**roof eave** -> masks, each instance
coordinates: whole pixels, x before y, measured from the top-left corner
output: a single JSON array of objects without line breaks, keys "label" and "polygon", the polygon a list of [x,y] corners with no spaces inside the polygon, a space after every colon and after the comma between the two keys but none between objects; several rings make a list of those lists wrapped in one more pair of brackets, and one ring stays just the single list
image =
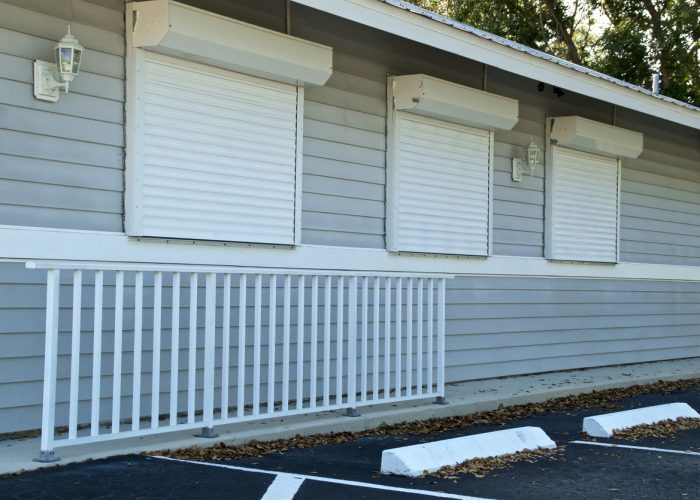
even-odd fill
[{"label": "roof eave", "polygon": [[696,129],[700,129],[700,112],[692,107],[657,97],[600,77],[593,73],[583,72],[579,69],[560,64],[547,58],[538,56],[460,29],[426,16],[417,15],[409,10],[376,0],[291,0],[297,3],[374,28],[508,71],[623,107]]}]

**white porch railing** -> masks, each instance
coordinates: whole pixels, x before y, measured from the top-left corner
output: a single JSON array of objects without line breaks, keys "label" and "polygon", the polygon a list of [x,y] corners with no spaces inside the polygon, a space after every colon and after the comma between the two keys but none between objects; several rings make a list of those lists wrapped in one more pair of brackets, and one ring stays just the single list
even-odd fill
[{"label": "white porch railing", "polygon": [[[445,281],[452,276],[361,273],[314,270],[261,269],[71,262],[29,262],[26,267],[47,270],[46,327],[41,452],[37,460],[53,462],[55,447],[202,427],[202,436],[215,438],[214,425],[346,408],[350,417],[363,405],[433,397],[444,403]],[[57,425],[67,424],[67,432],[57,432]]]}]

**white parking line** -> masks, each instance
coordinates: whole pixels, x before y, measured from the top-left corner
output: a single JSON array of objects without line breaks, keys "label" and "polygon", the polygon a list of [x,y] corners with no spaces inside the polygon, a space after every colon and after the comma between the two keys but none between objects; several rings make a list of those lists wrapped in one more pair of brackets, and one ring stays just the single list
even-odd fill
[{"label": "white parking line", "polygon": [[617,448],[635,449],[649,451],[679,454],[687,455],[700,456],[700,452],[677,450],[663,449],[651,447],[636,446],[619,444],[584,441],[571,441],[570,444],[579,444]]},{"label": "white parking line", "polygon": [[299,477],[291,474],[282,473],[277,475],[272,483],[268,488],[261,500],[292,500],[305,480],[303,477]]},{"label": "white parking line", "polygon": [[274,471],[207,462],[203,462],[159,456],[150,456],[153,458],[197,465],[208,466],[240,471],[275,475],[276,476],[283,475],[292,476],[297,479],[308,480],[368,488],[389,491],[400,492],[433,497],[438,498],[447,498],[465,500],[487,500],[482,498],[439,492],[388,486],[377,484],[323,477],[299,474],[292,474]]}]

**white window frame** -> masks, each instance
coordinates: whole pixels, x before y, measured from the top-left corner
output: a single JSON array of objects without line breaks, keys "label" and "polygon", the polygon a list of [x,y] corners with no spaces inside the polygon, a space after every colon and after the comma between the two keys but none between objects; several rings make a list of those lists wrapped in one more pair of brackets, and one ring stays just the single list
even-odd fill
[{"label": "white window frame", "polygon": [[[554,236],[552,227],[554,215],[554,189],[556,174],[556,167],[554,157],[554,148],[551,142],[551,133],[552,117],[548,116],[546,124],[546,138],[545,142],[547,147],[545,155],[545,258],[552,261],[583,263],[606,264],[614,265],[620,263],[620,221],[621,199],[621,178],[622,164],[620,158],[616,158],[617,168],[617,190],[616,194],[617,198],[616,213],[616,239],[615,243],[616,249],[614,261],[593,261],[585,259],[569,259],[563,260],[556,257],[553,252],[554,244]],[[602,158],[606,158],[606,155],[596,155]],[[594,155],[594,153],[584,152],[588,154]],[[559,148],[568,149],[561,146]]]},{"label": "white window frame", "polygon": [[[143,166],[142,149],[144,131],[137,125],[143,122],[143,108],[140,104],[143,100],[146,58],[146,50],[133,47],[129,36],[127,37],[126,78],[126,115],[125,119],[126,137],[125,160],[125,231],[128,236],[142,237],[141,220],[138,214],[139,207],[143,205],[142,185],[139,178]],[[273,246],[297,246],[301,244],[303,146],[304,86],[296,85],[297,93],[296,118],[295,172],[293,232],[293,241],[291,245],[284,243],[262,243],[253,241],[237,240],[233,243]],[[225,76],[234,74],[238,79],[251,79],[260,80],[260,78],[183,59],[164,55],[148,51],[149,59],[175,63],[185,68],[204,71],[211,74]],[[215,241],[198,238],[191,238],[197,241]],[[164,239],[162,236],[154,239]]]},{"label": "white window frame", "polygon": [[387,145],[386,216],[386,244],[388,252],[425,255],[455,255],[465,257],[489,257],[493,255],[493,189],[495,137],[493,131],[426,117],[416,114],[411,114],[411,118],[429,123],[442,123],[447,124],[451,127],[458,127],[473,133],[488,134],[489,142],[488,184],[487,231],[487,254],[452,254],[432,252],[421,252],[410,250],[402,250],[398,245],[398,212],[399,208],[398,197],[398,184],[399,132],[398,128],[400,111],[394,107],[393,88],[391,78],[387,80]]}]

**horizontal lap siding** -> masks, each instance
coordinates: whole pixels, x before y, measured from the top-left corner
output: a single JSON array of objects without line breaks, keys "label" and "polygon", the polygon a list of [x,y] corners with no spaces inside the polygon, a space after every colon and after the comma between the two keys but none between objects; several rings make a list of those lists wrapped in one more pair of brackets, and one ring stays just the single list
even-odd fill
[{"label": "horizontal lap siding", "polygon": [[385,124],[385,86],[383,82],[345,72],[351,70],[341,63],[335,65],[333,75],[324,87],[306,89],[304,111],[304,139],[302,217],[302,243],[373,248],[384,248]]},{"label": "horizontal lap siding", "polygon": [[[80,0],[55,2],[19,1],[9,0],[7,4],[0,3],[3,13],[0,19],[0,189],[0,224],[114,231],[122,231],[124,116],[124,67],[123,2],[113,1],[110,6]],[[71,86],[69,95],[61,92],[59,103],[36,100],[33,96],[33,60],[53,60],[53,47],[70,22],[74,33],[86,48],[79,76]]]},{"label": "horizontal lap siding", "polygon": [[447,294],[447,332],[446,379],[451,380],[466,380],[596,366],[700,356],[700,284],[679,282],[524,278],[460,277],[449,283]]},{"label": "horizontal lap siding", "polygon": [[[645,149],[638,159],[622,159],[621,199],[621,261],[642,262],[663,264],[700,265],[700,132],[696,131],[694,135],[683,134],[674,128],[656,124],[653,130],[645,130]],[[636,122],[646,124],[649,120],[636,120]],[[631,121],[635,116],[622,117]],[[655,123],[645,125],[651,128]]]},{"label": "horizontal lap siding", "polygon": [[[0,224],[109,231],[122,231],[124,119],[124,2],[119,0],[64,0],[47,2],[43,0],[7,0],[0,3],[0,168]],[[43,371],[45,272],[24,270],[22,264],[0,264],[0,433],[38,427]],[[80,74],[71,85],[69,95],[62,92],[58,103],[36,100],[33,95],[33,60],[53,60],[53,47],[64,34],[68,23],[85,49]]]}]

